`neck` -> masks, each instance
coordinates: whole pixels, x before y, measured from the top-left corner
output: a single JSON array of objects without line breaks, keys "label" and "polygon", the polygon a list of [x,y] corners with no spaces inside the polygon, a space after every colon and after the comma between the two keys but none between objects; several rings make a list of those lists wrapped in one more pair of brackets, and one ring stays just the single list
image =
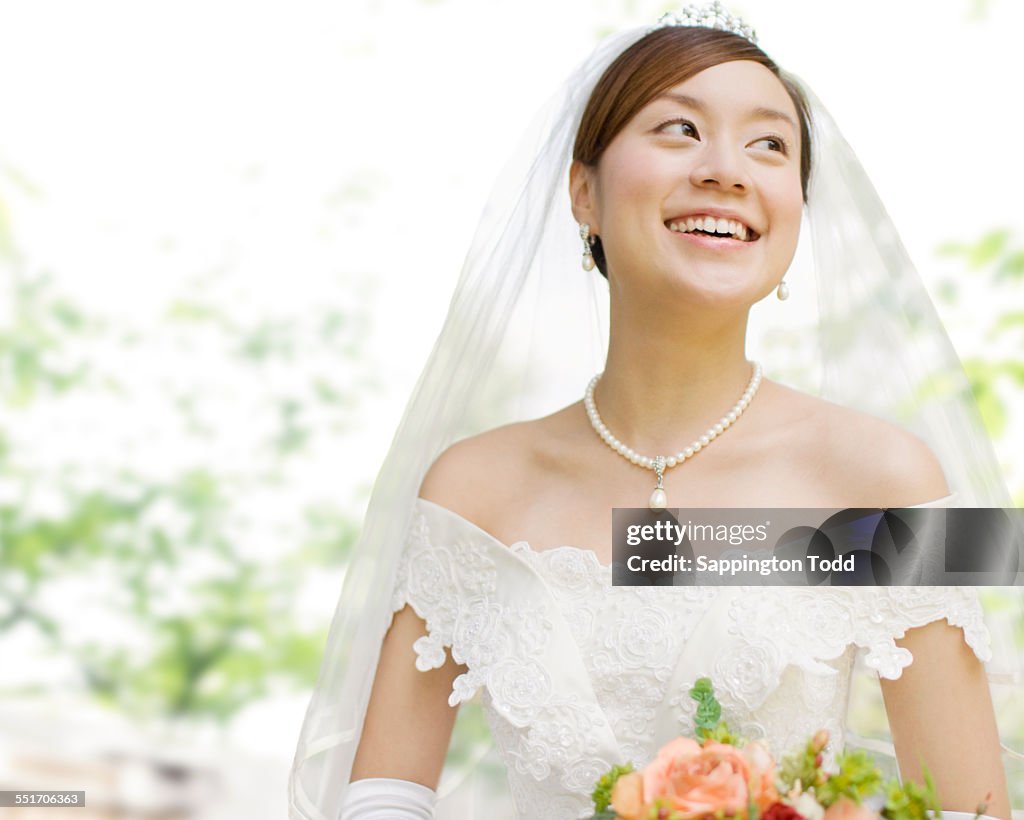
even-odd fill
[{"label": "neck", "polygon": [[602,419],[614,436],[642,454],[650,456],[675,452],[702,434],[734,406],[748,385],[754,369],[745,354],[746,315],[715,320],[707,314],[701,317],[678,317],[671,321],[617,321],[613,313],[610,329],[609,348],[604,373],[595,389],[594,399]]}]

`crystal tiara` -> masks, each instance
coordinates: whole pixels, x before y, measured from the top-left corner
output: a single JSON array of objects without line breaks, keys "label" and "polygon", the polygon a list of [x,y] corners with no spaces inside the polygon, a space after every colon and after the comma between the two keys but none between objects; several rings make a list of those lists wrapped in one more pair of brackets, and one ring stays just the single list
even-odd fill
[{"label": "crystal tiara", "polygon": [[670,26],[690,26],[711,28],[732,32],[756,44],[757,40],[755,31],[739,17],[732,14],[725,9],[718,0],[702,5],[688,5],[678,12],[668,12],[661,16],[651,31]]}]

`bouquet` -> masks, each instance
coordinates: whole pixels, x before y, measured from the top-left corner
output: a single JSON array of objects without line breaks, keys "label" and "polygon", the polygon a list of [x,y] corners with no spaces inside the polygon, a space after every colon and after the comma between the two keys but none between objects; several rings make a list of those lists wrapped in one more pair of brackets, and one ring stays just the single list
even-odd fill
[{"label": "bouquet", "polygon": [[[837,757],[838,772],[823,770],[823,751],[828,742],[828,733],[820,729],[803,747],[777,765],[765,747],[732,734],[723,718],[709,678],[700,678],[689,693],[698,703],[695,720],[696,738],[679,737],[662,747],[653,761],[641,771],[634,771],[632,765],[616,766],[600,778],[593,793],[595,812],[593,820],[850,820],[920,820],[941,815],[939,799],[930,775],[925,771],[925,785],[886,781],[869,756],[861,751],[844,752]],[[984,803],[978,807],[976,817],[984,813]]]}]

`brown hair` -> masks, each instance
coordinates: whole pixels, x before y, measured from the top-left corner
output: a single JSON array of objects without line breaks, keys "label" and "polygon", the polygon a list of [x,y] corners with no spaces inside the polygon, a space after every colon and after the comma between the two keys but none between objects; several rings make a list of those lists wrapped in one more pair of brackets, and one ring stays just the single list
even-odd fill
[{"label": "brown hair", "polygon": [[[637,113],[664,91],[715,65],[736,60],[750,60],[765,66],[778,78],[794,103],[799,121],[801,144],[800,168],[803,197],[805,203],[812,162],[809,106],[801,89],[761,49],[741,36],[721,30],[697,27],[668,26],[651,32],[617,57],[601,76],[585,107],[574,144],[573,159],[592,167],[596,166],[607,146]],[[592,250],[595,262],[602,275],[608,276],[600,237],[594,237]]]}]

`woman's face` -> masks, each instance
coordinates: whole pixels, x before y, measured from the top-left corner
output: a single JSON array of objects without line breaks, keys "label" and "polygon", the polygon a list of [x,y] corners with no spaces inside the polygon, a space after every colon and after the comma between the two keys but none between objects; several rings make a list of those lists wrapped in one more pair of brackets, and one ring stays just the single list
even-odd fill
[{"label": "woman's face", "polygon": [[[636,283],[651,295],[663,294],[665,286],[703,305],[747,306],[764,297],[781,280],[795,253],[803,205],[800,172],[800,134],[795,106],[779,80],[766,67],[751,61],[734,61],[712,66],[662,94],[640,111],[610,143],[594,170],[575,163],[570,180],[574,215],[602,239],[613,289],[626,290]],[[725,231],[729,236],[705,235]]]}]

